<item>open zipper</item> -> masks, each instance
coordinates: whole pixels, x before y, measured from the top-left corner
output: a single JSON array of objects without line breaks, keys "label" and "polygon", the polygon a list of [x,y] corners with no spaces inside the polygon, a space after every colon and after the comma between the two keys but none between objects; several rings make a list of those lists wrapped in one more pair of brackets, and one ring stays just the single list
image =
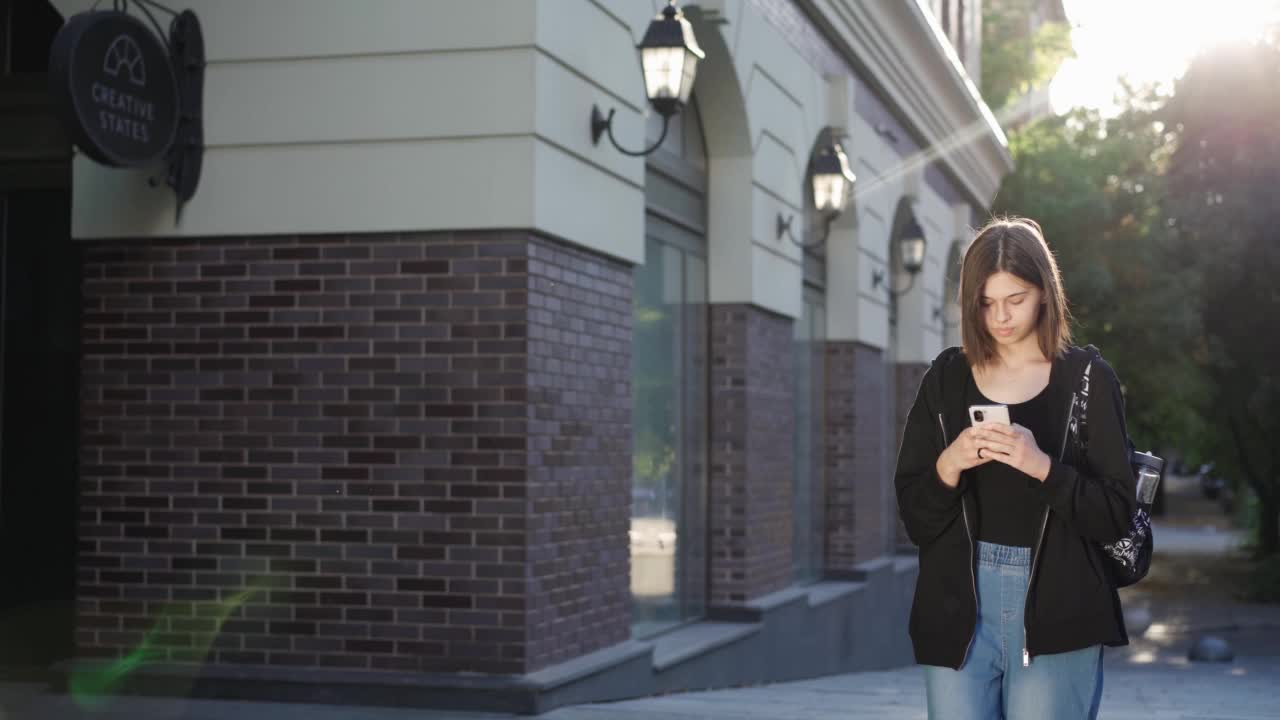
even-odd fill
[{"label": "open zipper", "polygon": [[[1037,541],[1032,552],[1032,559],[1024,601],[1024,628],[1023,667],[1029,667],[1031,660],[1028,646],[1027,613],[1031,586],[1034,580],[1038,562],[1040,549],[1047,526],[1050,510],[1047,506],[1043,514],[1041,526]],[[1067,442],[1069,436],[1071,415],[1075,408],[1077,399],[1077,392],[1073,390],[1062,438],[1059,456],[1059,463],[1064,462]]]},{"label": "open zipper", "polygon": [[[976,561],[973,536],[963,497],[960,500],[966,532],[969,541],[971,581],[975,612],[974,626],[959,667],[964,665],[976,634],[978,619],[978,596],[976,584],[976,572],[974,566]],[[938,413],[938,420],[942,436],[943,449],[949,446],[943,413]]]}]

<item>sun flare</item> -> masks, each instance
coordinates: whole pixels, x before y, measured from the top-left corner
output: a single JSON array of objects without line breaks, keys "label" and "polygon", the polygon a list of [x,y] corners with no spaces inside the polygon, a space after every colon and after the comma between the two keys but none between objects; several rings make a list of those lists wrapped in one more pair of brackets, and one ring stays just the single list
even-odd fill
[{"label": "sun flare", "polygon": [[1190,61],[1201,49],[1219,44],[1251,42],[1259,39],[1280,17],[1280,0],[1216,0],[1210,3],[1173,0],[1065,0],[1065,8],[1072,27],[1072,40],[1078,57],[1065,61],[1049,88],[1054,111],[1063,112],[1078,106],[1097,108],[1106,113],[1115,111],[1114,98],[1120,79],[1127,78],[1137,84],[1157,84],[1165,88],[1184,71]]}]

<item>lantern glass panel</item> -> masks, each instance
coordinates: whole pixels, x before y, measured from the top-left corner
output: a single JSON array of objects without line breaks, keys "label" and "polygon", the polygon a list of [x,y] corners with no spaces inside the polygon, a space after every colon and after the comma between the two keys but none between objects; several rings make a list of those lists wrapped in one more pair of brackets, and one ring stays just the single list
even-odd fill
[{"label": "lantern glass panel", "polygon": [[685,57],[683,65],[683,71],[679,93],[679,98],[682,105],[687,104],[695,81],[699,57],[688,49],[684,49]]},{"label": "lantern glass panel", "polygon": [[829,174],[815,174],[813,178],[813,185],[814,203],[817,210],[821,212],[839,212],[843,210],[848,189],[848,183],[843,175],[836,173]]},{"label": "lantern glass panel", "polygon": [[912,273],[918,272],[922,268],[924,259],[926,240],[922,237],[908,237],[903,239],[902,253],[904,269]]},{"label": "lantern glass panel", "polygon": [[681,47],[642,48],[642,58],[647,96],[650,100],[678,98],[683,102],[687,99],[687,92],[682,95],[682,82],[686,74],[686,65],[687,51]]}]

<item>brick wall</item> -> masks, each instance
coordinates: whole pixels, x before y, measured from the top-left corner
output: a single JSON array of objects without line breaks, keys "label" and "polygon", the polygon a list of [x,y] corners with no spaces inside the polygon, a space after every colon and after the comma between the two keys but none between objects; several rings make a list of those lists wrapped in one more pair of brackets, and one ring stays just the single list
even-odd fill
[{"label": "brick wall", "polygon": [[[894,364],[895,376],[894,386],[896,397],[896,407],[894,431],[893,455],[895,459],[900,449],[907,416],[916,397],[922,379],[929,367],[929,364],[908,363]],[[895,533],[895,544],[900,547],[911,547],[912,543],[908,537],[899,513]],[[896,495],[893,506],[895,514],[897,514]]]},{"label": "brick wall", "polygon": [[893,365],[894,376],[894,390],[896,398],[896,406],[894,432],[894,449],[895,453],[900,446],[908,414],[915,399],[922,379],[929,368],[929,364],[911,363],[899,363]]},{"label": "brick wall", "polygon": [[894,512],[886,506],[892,504],[892,476],[886,473],[886,437],[890,430],[885,421],[888,400],[885,379],[886,369],[881,350],[851,341],[827,341],[827,489],[826,510],[828,571],[837,574],[848,572],[857,564],[883,555],[888,548],[888,534]]},{"label": "brick wall", "polygon": [[733,606],[787,586],[792,578],[792,540],[794,424],[793,321],[746,304],[711,305],[711,365],[710,398],[711,407],[709,499],[710,574],[709,605]]},{"label": "brick wall", "polygon": [[855,543],[855,494],[858,475],[854,426],[856,403],[855,342],[827,341],[826,346],[826,452],[825,457],[826,491],[825,505],[826,549],[825,563],[828,573],[840,573],[850,571],[857,562]]},{"label": "brick wall", "polygon": [[528,395],[529,432],[528,483],[532,508],[529,531],[528,663],[531,668],[542,668],[629,639],[631,618],[629,531],[630,527],[632,448],[631,421],[632,269],[548,242],[530,244]]},{"label": "brick wall", "polygon": [[825,559],[827,552],[826,512],[828,437],[826,429],[829,398],[827,384],[830,380],[827,365],[827,347],[825,339],[808,343],[811,371],[813,375],[810,404],[810,445],[799,450],[809,454],[809,467],[813,476],[809,506],[797,512],[807,512],[812,519],[808,527],[808,541],[813,559],[812,571],[820,577],[826,565]]},{"label": "brick wall", "polygon": [[[208,659],[216,663],[519,674],[614,643],[628,635],[626,528],[630,451],[629,399],[630,269],[520,232],[99,243],[85,246],[78,645],[83,657],[127,654],[154,627],[153,647],[167,660],[200,660],[223,604],[229,613]],[[598,499],[591,509],[580,506],[583,495]]]}]

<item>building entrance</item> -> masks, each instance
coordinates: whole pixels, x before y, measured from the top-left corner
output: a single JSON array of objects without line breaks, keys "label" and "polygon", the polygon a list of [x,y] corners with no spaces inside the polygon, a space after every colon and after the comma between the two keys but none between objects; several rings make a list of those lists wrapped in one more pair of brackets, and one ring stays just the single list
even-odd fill
[{"label": "building entrance", "polygon": [[49,46],[63,19],[45,0],[0,0],[0,666],[43,667],[70,656],[74,648],[74,609],[76,577],[80,299],[81,253],[70,237],[71,149],[49,106],[46,71]]}]

